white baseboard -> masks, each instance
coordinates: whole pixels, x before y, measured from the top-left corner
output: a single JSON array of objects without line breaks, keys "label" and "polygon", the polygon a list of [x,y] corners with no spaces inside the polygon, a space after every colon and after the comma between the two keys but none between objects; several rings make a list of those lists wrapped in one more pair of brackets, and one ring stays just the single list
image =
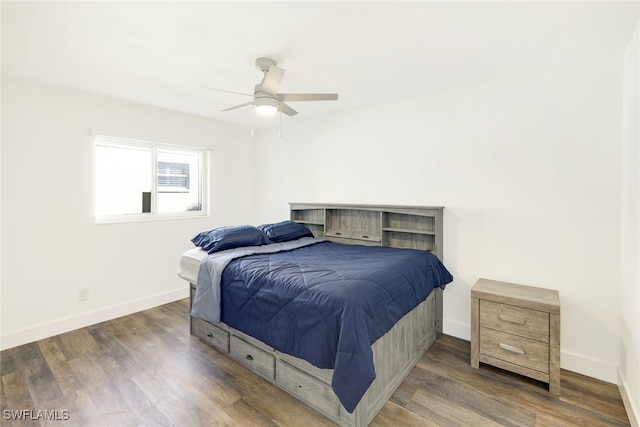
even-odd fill
[{"label": "white baseboard", "polygon": [[470,326],[456,322],[448,321],[443,319],[443,333],[447,335],[453,336],[470,342]]},{"label": "white baseboard", "polygon": [[561,367],[565,369],[591,377],[614,384],[617,384],[617,374],[618,366],[596,359],[583,355],[576,354],[565,351],[561,351]]},{"label": "white baseboard", "polygon": [[631,398],[628,393],[629,389],[627,388],[625,379],[620,369],[618,369],[618,386],[624,405],[626,411],[630,422],[631,427],[640,427],[640,409],[633,404],[639,401]]},{"label": "white baseboard", "polygon": [[176,289],[176,290],[113,306],[71,317],[65,318],[55,321],[42,324],[12,332],[0,336],[0,350],[3,350],[32,342],[49,337],[133,313],[185,298],[189,297],[189,287]]},{"label": "white baseboard", "polygon": [[[618,373],[617,375],[618,366],[596,359],[583,355],[574,354],[566,351],[561,351],[561,368],[584,375],[614,384],[618,384]],[[445,334],[469,341],[470,339],[470,325],[443,320],[443,331]]]}]

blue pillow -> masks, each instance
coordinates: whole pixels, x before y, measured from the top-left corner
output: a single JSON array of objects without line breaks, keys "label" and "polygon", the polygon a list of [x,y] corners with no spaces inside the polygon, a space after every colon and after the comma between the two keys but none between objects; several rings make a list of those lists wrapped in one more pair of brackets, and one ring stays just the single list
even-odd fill
[{"label": "blue pillow", "polygon": [[308,228],[301,224],[287,220],[286,220],[278,223],[265,224],[258,226],[258,229],[263,231],[269,240],[279,243],[282,242],[299,239],[303,237],[313,237],[312,233]]},{"label": "blue pillow", "polygon": [[241,247],[262,245],[270,243],[265,234],[260,230],[253,226],[247,225],[234,226],[222,227],[200,233],[191,240],[194,244],[211,254],[215,252]]}]

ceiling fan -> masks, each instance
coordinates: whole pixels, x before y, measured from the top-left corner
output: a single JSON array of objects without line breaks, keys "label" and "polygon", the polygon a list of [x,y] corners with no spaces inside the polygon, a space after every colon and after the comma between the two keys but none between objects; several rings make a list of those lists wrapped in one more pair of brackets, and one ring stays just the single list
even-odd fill
[{"label": "ceiling fan", "polygon": [[252,101],[247,102],[221,110],[228,111],[247,106],[253,105],[257,114],[264,115],[273,115],[279,111],[290,116],[297,114],[297,112],[284,102],[317,101],[338,100],[338,93],[294,94],[286,94],[278,92],[285,70],[276,65],[276,61],[270,58],[261,57],[256,59],[255,64],[258,69],[264,73],[263,78],[261,82],[255,86],[253,94],[249,94],[217,89],[211,89],[219,91],[253,97]]}]

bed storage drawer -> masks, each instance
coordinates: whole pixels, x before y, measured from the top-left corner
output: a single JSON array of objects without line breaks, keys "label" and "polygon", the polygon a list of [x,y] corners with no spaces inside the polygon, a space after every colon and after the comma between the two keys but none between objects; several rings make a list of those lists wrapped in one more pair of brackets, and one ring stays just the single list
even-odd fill
[{"label": "bed storage drawer", "polygon": [[226,353],[229,353],[229,345],[230,339],[228,330],[210,323],[203,320],[191,317],[191,333],[195,336],[206,342],[206,343],[215,347]]},{"label": "bed storage drawer", "polygon": [[312,376],[281,360],[277,360],[277,374],[276,383],[283,389],[297,396],[301,396],[302,400],[309,402],[321,412],[326,414],[333,418],[337,418],[339,413],[340,407],[338,400],[330,385]]},{"label": "bed storage drawer", "polygon": [[248,367],[258,373],[271,380],[274,380],[275,376],[275,358],[274,354],[263,350],[235,336],[231,336],[230,343],[230,351],[229,353],[232,358]]},{"label": "bed storage drawer", "polygon": [[276,351],[276,360],[277,358],[276,366],[278,366],[281,362],[296,368],[301,371],[309,374],[314,377],[315,377],[328,384],[331,384],[333,375],[333,369],[322,369],[315,366],[303,359],[298,358]]}]

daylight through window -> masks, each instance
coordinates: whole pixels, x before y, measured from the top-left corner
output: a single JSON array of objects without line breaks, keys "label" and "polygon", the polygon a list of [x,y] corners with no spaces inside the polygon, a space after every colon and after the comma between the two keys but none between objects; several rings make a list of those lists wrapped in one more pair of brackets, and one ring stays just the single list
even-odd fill
[{"label": "daylight through window", "polygon": [[172,146],[150,142],[102,136],[97,136],[95,140],[95,214],[96,222],[112,222],[136,220],[170,218],[208,215],[207,190],[209,155],[207,150],[178,146]]}]

